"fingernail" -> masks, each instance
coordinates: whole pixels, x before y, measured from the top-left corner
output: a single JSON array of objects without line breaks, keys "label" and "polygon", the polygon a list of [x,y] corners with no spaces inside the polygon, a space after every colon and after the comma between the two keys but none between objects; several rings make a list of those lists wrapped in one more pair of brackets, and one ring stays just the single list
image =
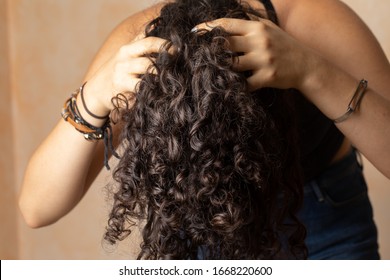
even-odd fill
[{"label": "fingernail", "polygon": [[191,32],[194,33],[198,31],[198,29],[199,28],[195,27],[191,29]]}]

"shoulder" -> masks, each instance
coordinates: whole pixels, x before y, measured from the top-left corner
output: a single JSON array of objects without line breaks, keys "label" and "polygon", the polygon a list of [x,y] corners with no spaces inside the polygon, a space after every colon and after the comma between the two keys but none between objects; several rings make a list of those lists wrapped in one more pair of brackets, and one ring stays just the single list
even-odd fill
[{"label": "shoulder", "polygon": [[[339,35],[348,35],[359,30],[367,36],[372,36],[372,35],[365,24],[353,10],[340,0],[291,0],[287,1],[283,0],[272,0],[278,15],[281,27],[289,33],[295,36],[304,38],[304,36],[311,37],[316,34],[321,36],[314,36],[314,39],[324,41],[320,38],[329,39],[336,37],[342,37]],[[315,44],[316,40],[312,43]]]},{"label": "shoulder", "polygon": [[343,1],[339,0],[272,0],[271,1],[274,5],[283,26],[297,19],[297,17],[303,17],[302,20],[306,20],[310,18],[314,22],[320,22],[325,19],[330,20],[332,19],[343,18],[351,19],[354,13],[352,11]]},{"label": "shoulder", "polygon": [[384,81],[390,77],[390,68],[388,60],[379,43],[372,32],[356,13],[342,1],[336,0],[272,0],[279,18],[281,28],[299,41],[318,52],[324,57],[344,70],[348,72],[357,79],[364,77],[373,81],[372,86],[377,81],[384,86]]},{"label": "shoulder", "polygon": [[118,24],[111,32],[99,50],[91,64],[86,75],[85,79],[88,79],[94,73],[124,45],[125,45],[136,39],[138,36],[142,35],[145,28],[148,23],[156,17],[157,17],[161,9],[166,3],[171,1],[161,1],[145,9],[131,15]]}]

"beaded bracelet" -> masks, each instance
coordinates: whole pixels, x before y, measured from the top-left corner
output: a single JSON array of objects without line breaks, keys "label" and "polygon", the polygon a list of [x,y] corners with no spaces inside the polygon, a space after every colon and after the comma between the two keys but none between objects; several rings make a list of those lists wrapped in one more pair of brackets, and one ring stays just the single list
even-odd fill
[{"label": "beaded bracelet", "polygon": [[364,79],[362,79],[359,83],[359,84],[351,100],[348,105],[347,110],[343,115],[333,120],[334,123],[340,123],[348,119],[352,113],[356,111],[359,107],[362,99],[366,91],[368,84],[368,82]]},{"label": "beaded bracelet", "polygon": [[67,99],[61,112],[61,115],[64,120],[72,125],[75,129],[83,134],[85,139],[89,141],[94,141],[103,139],[105,148],[104,159],[104,164],[107,170],[111,170],[108,164],[108,155],[110,149],[111,153],[117,158],[120,156],[116,153],[112,143],[112,131],[111,122],[109,117],[106,118],[106,121],[102,127],[97,127],[92,125],[83,119],[81,115],[77,106],[77,97],[80,92],[81,87],[71,94],[70,98]]}]

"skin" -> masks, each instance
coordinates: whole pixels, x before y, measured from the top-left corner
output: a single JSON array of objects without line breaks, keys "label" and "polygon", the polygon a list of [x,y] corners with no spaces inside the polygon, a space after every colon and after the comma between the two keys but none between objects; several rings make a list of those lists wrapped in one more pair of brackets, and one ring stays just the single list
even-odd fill
[{"label": "skin", "polygon": [[[262,87],[297,88],[329,118],[334,119],[345,113],[348,104],[359,82],[363,78],[369,81],[369,85],[358,111],[337,126],[347,138],[332,161],[337,161],[347,153],[352,143],[356,147],[386,176],[390,179],[390,150],[387,145],[390,141],[390,65],[378,42],[363,22],[344,4],[336,0],[273,0],[279,21],[280,28],[268,20],[248,21],[233,19],[221,19],[197,26],[198,29],[209,29],[220,25],[232,34],[229,47],[234,51],[244,53],[235,67],[238,71],[252,70],[253,76],[248,79],[251,90]],[[27,224],[32,227],[42,227],[53,223],[68,213],[78,203],[102,168],[103,143],[92,143],[84,140],[83,135],[61,119],[54,129],[36,151],[30,160],[26,171],[19,202],[20,208]],[[163,2],[129,17],[113,31],[96,56],[86,75],[85,96],[89,109],[97,115],[106,115],[112,110],[111,97],[119,92],[133,92],[138,81],[138,74],[143,74],[150,65],[150,61],[141,56],[158,50],[164,41],[158,38],[143,38],[142,33],[145,24],[158,15]],[[101,121],[90,117],[79,107],[87,121],[96,126],[103,125]],[[262,4],[254,0],[246,1],[255,8],[263,9]],[[43,177],[40,166],[49,166]],[[115,132],[121,127],[114,127]]]}]

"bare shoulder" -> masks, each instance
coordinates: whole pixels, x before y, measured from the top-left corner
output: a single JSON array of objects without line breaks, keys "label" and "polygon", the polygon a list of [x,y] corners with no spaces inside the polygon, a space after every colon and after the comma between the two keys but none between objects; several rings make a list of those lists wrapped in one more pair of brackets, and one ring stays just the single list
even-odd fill
[{"label": "bare shoulder", "polygon": [[[362,36],[366,39],[375,40],[375,38],[366,25],[353,10],[340,0],[272,0],[275,6],[280,22],[281,27],[289,33],[298,38],[304,40],[308,38],[313,46],[322,45],[325,41],[330,40],[330,43],[340,43],[335,41],[343,37],[351,41],[356,34]],[[337,47],[343,47],[339,45]]]},{"label": "bare shoulder", "polygon": [[356,14],[345,3],[340,0],[287,0],[289,1],[281,0],[271,0],[274,5],[280,21],[281,26],[285,29],[294,28],[295,25],[301,23],[308,25],[309,27],[313,27],[313,24],[322,25],[332,23],[346,25],[344,24],[360,25],[361,28],[364,24]]},{"label": "bare shoulder", "polygon": [[152,20],[157,17],[163,5],[170,1],[161,1],[143,10],[131,15],[118,24],[111,32],[96,55],[90,66],[86,75],[85,79],[88,80],[90,76],[94,73],[111,57],[115,54],[120,47],[131,42],[133,40],[143,32],[146,25]]},{"label": "bare shoulder", "polygon": [[279,18],[281,28],[301,42],[315,50],[326,58],[354,76],[358,79],[365,77],[370,78],[374,83],[371,84],[382,82],[390,77],[390,70],[389,63],[380,45],[372,32],[354,11],[344,3],[338,0],[272,0]]}]

